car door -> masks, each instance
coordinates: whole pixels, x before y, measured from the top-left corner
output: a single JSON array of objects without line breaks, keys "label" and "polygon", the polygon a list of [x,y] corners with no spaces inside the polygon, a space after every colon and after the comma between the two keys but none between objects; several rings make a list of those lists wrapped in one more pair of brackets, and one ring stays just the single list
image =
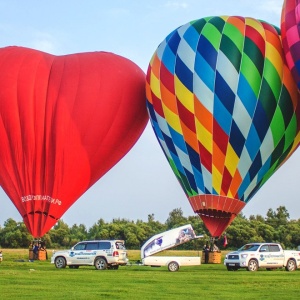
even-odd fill
[{"label": "car door", "polygon": [[264,259],[262,261],[261,266],[264,267],[269,268],[267,267],[273,268],[282,264],[283,256],[278,245],[274,244],[267,244],[269,245],[264,245],[260,248],[260,252]]},{"label": "car door", "polygon": [[86,249],[87,243],[85,242],[81,242],[83,243],[79,243],[72,249],[71,250],[69,255],[70,257],[71,264],[78,265],[83,265],[87,263],[88,258],[86,254]]},{"label": "car door", "polygon": [[284,254],[282,250],[281,249],[278,244],[269,244],[270,254],[272,258],[272,262],[274,266],[279,266],[279,267],[283,265],[284,259]]},{"label": "car door", "polygon": [[85,252],[86,256],[86,264],[88,264],[92,265],[94,262],[95,257],[97,253],[97,251],[99,247],[99,243],[97,242],[88,242],[86,246]]},{"label": "car door", "polygon": [[265,245],[267,244],[263,245],[262,245],[259,250],[259,263],[260,267],[269,267],[267,266],[272,265],[272,260],[270,256],[269,245]]}]

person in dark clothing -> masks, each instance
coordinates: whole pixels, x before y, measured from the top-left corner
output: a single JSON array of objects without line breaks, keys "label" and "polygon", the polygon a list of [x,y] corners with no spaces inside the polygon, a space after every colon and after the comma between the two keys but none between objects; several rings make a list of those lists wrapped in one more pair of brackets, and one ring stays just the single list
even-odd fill
[{"label": "person in dark clothing", "polygon": [[33,247],[33,249],[34,259],[37,260],[38,258],[38,254],[39,248],[38,243],[35,243]]},{"label": "person in dark clothing", "polygon": [[208,264],[209,262],[209,257],[210,247],[208,241],[203,248],[203,250],[205,258],[205,264]]}]

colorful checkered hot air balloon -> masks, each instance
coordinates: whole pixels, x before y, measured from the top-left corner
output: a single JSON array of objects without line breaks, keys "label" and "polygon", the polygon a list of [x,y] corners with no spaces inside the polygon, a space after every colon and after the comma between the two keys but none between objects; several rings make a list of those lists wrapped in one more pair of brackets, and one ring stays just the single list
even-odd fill
[{"label": "colorful checkered hot air balloon", "polygon": [[281,23],[282,43],[284,51],[286,58],[287,64],[291,71],[299,89],[300,89],[300,0],[285,0],[283,6],[281,19]]},{"label": "colorful checkered hot air balloon", "polygon": [[219,237],[259,189],[293,152],[297,148],[300,118],[297,88],[288,69],[284,63],[282,47],[278,30],[273,25],[250,18],[222,16],[202,18],[182,26],[175,30],[159,45],[150,62],[147,74],[146,90],[148,111],[155,134],[168,161],[187,196],[194,211],[199,215],[213,237]]}]

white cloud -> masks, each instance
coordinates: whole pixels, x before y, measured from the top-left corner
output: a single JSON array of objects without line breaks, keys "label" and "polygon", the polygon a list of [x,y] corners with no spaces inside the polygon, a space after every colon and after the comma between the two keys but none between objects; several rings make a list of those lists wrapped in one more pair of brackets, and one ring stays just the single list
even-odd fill
[{"label": "white cloud", "polygon": [[266,13],[271,14],[281,15],[282,7],[282,2],[281,2],[277,0],[269,0],[265,1],[262,1],[259,6],[259,9],[266,12]]},{"label": "white cloud", "polygon": [[188,6],[189,5],[185,2],[177,1],[168,1],[165,5],[165,7],[170,8],[179,9],[183,9],[181,8],[186,9]]},{"label": "white cloud", "polygon": [[57,42],[50,34],[42,32],[36,32],[34,33],[33,34],[33,40],[29,42],[29,46],[35,49],[39,50],[52,54],[57,54],[58,43]]}]

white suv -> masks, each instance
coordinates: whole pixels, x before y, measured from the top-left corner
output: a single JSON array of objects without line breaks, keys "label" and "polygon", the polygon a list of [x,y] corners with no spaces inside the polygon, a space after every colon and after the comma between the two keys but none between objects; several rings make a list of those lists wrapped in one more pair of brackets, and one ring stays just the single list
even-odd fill
[{"label": "white suv", "polygon": [[51,258],[51,263],[55,264],[56,268],[65,268],[67,265],[71,268],[79,268],[80,265],[94,265],[96,269],[100,270],[109,269],[118,269],[119,265],[126,265],[128,261],[127,256],[127,252],[123,240],[94,240],[92,241],[83,241],[78,243],[73,247],[69,250],[58,251],[54,252]]}]

